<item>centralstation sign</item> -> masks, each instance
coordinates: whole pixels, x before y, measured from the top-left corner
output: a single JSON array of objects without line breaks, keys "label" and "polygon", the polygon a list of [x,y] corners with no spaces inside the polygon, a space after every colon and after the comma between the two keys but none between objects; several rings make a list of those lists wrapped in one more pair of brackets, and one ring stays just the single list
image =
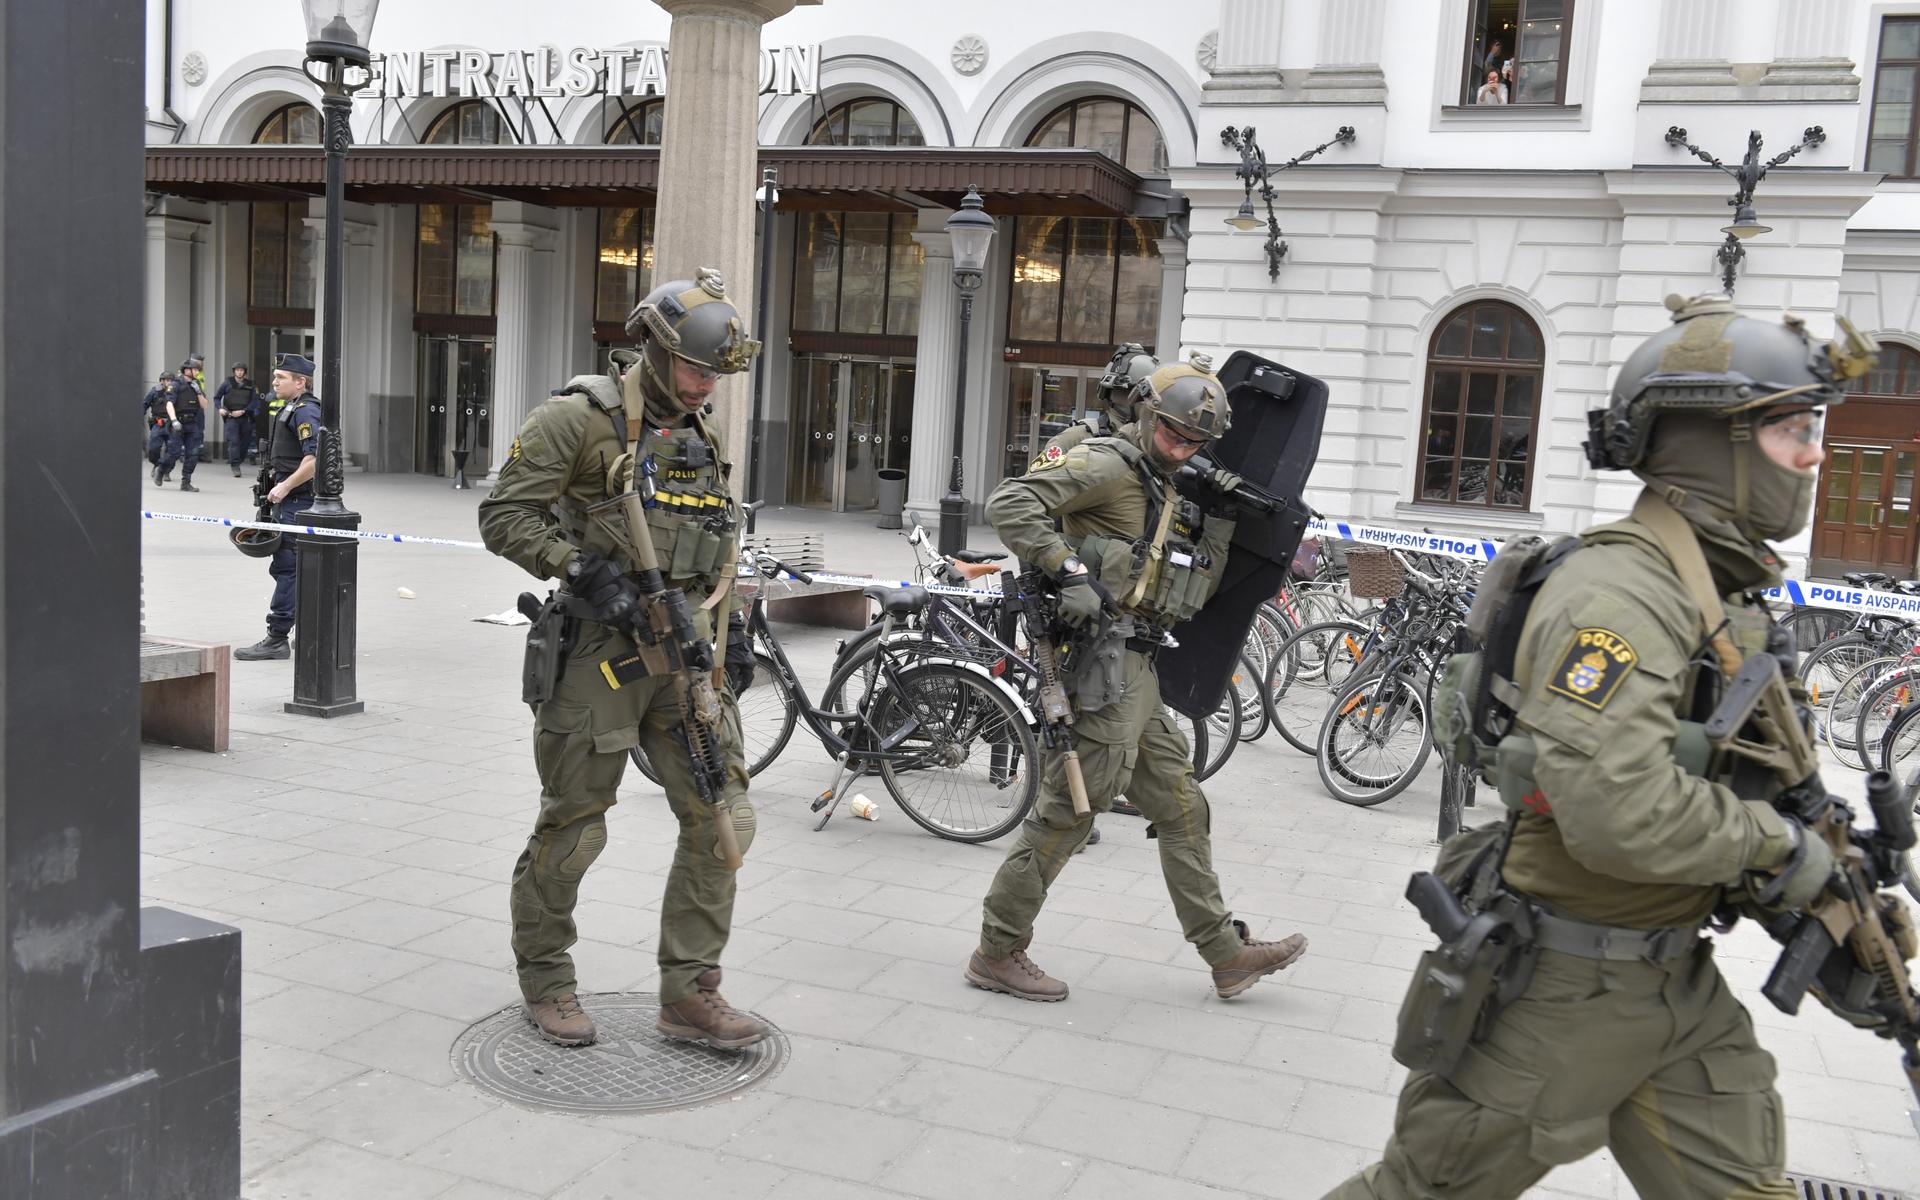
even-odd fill
[{"label": "centralstation sign", "polygon": [[[373,80],[361,97],[391,99],[410,97],[537,98],[580,97],[597,94],[641,97],[666,95],[668,80],[667,51],[662,44],[604,49],[546,46],[528,50],[497,52],[455,49],[394,52],[373,56]],[[759,88],[762,94],[815,95],[819,90],[820,46],[816,45],[765,47],[760,52]]]}]

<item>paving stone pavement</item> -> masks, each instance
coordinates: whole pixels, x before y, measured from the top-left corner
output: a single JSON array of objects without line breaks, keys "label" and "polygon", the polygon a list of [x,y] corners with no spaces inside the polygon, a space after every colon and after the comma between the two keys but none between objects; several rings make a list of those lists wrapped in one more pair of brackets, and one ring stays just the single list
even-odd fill
[{"label": "paving stone pavement", "polygon": [[[760,830],[744,870],[725,982],[730,1000],[765,1013],[793,1037],[792,1062],[760,1088],[694,1111],[597,1118],[527,1112],[458,1080],[447,1051],[461,1029],[517,998],[508,946],[507,879],[537,806],[526,709],[517,701],[521,631],[476,622],[533,585],[517,568],[479,552],[370,543],[360,551],[359,688],[367,713],[330,722],[285,715],[292,663],[233,663],[232,750],[223,756],[152,745],[143,749],[143,892],[146,899],[235,924],[244,931],[244,1193],[253,1200],[518,1200],[725,1192],[734,1197],[1147,1197],[1314,1197],[1380,1152],[1403,1073],[1388,1054],[1396,1008],[1426,931],[1399,895],[1407,873],[1430,862],[1437,774],[1375,810],[1349,809],[1324,795],[1311,762],[1273,737],[1240,748],[1207,787],[1225,896],[1260,935],[1306,931],[1313,947],[1299,966],[1227,1003],[1213,997],[1204,964],[1184,945],[1138,819],[1102,817],[1103,840],[1066,869],[1038,926],[1035,957],[1075,989],[1065,1004],[1033,1005],[966,987],[959,972],[977,930],[979,901],[1006,846],[950,843],[921,832],[874,785],[876,824],[841,816],[817,834],[806,806],[832,768],[803,731],[754,786]],[[1894,1050],[1817,1010],[1788,1019],[1757,996],[1773,947],[1752,928],[1720,940],[1721,963],[1780,1064],[1794,1169],[1890,1187],[1920,1188],[1920,1155]],[[652,990],[659,899],[675,830],[665,803],[637,772],[628,772],[605,852],[584,884],[577,958],[585,991]],[[260,637],[270,585],[263,562],[234,553],[221,530],[147,521],[143,549],[146,623],[153,633],[243,645]],[[473,539],[476,493],[429,478],[354,475],[348,494],[366,528]],[[912,568],[908,545],[862,516],[774,510],[763,527],[824,530],[833,568],[899,577]],[[200,495],[145,487],[153,510],[243,516],[248,482],[202,471]],[[1534,1197],[1629,1197],[1632,1190],[1606,1153],[1552,1173]],[[836,631],[781,627],[807,685],[824,681]]]}]

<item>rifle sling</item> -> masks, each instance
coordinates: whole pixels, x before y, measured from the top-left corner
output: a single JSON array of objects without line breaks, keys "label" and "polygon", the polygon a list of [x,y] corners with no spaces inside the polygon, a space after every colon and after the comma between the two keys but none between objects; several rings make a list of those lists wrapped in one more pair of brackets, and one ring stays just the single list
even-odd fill
[{"label": "rifle sling", "polygon": [[1667,500],[1651,490],[1644,490],[1636,503],[1631,516],[1649,530],[1662,547],[1697,608],[1723,674],[1730,679],[1738,672],[1745,658],[1729,635],[1724,603],[1713,583],[1710,569],[1691,525]]}]

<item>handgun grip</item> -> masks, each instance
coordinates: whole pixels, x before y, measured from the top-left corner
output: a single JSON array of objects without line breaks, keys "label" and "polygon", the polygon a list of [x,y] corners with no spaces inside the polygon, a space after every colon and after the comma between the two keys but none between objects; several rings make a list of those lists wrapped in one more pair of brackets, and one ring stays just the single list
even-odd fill
[{"label": "handgun grip", "polygon": [[1431,930],[1444,942],[1453,942],[1464,930],[1472,918],[1451,888],[1432,872],[1422,871],[1411,875],[1405,896],[1417,909]]},{"label": "handgun grip", "polygon": [[1064,769],[1076,817],[1088,815],[1091,811],[1077,750],[1067,750],[1064,755]]}]

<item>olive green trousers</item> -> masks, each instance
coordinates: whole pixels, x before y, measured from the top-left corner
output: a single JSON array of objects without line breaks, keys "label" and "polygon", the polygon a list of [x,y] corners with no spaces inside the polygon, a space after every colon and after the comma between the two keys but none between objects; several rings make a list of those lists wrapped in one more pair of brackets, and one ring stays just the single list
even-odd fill
[{"label": "olive green trousers", "polygon": [[[512,874],[512,941],[520,987],[529,1002],[578,990],[570,949],[578,935],[573,915],[583,877],[607,844],[606,812],[613,804],[633,746],[640,746],[660,779],[680,831],[662,899],[658,955],[661,1002],[671,1004],[695,992],[697,976],[718,964],[730,932],[737,877],[718,856],[714,808],[700,800],[688,758],[672,732],[680,717],[670,681],[650,676],[614,689],[599,668],[602,661],[631,654],[628,639],[602,626],[586,624],[552,698],[541,706],[535,720],[535,759],[542,787],[540,809],[533,833]],[[744,853],[752,839],[756,821],[749,801],[737,706],[730,691],[723,693],[724,804]]]},{"label": "olive green trousers", "polygon": [[[1156,838],[1164,878],[1185,936],[1211,966],[1225,963],[1244,947],[1229,917],[1211,861],[1209,807],[1193,777],[1190,746],[1160,703],[1157,677],[1147,656],[1131,650],[1126,655],[1124,697],[1094,713],[1076,716],[1076,746],[1092,811],[1108,812],[1114,798],[1123,792],[1149,822]],[[1093,814],[1076,818],[1066,780],[1064,751],[1045,751],[1041,789],[983,903],[981,951],[990,958],[1003,958],[1030,935],[1050,885],[1093,830]]]},{"label": "olive green trousers", "polygon": [[1402,1090],[1384,1159],[1330,1192],[1327,1200],[1503,1200],[1519,1196],[1551,1170],[1608,1146],[1642,1200],[1784,1200],[1797,1195],[1784,1180],[1784,1121],[1772,1056],[1758,1046],[1747,1011],[1731,996],[1712,959],[1709,942],[1664,967],[1644,962],[1603,962],[1542,950],[1528,992],[1502,1012],[1486,1039],[1469,1047],[1448,1079],[1415,1071]]}]

